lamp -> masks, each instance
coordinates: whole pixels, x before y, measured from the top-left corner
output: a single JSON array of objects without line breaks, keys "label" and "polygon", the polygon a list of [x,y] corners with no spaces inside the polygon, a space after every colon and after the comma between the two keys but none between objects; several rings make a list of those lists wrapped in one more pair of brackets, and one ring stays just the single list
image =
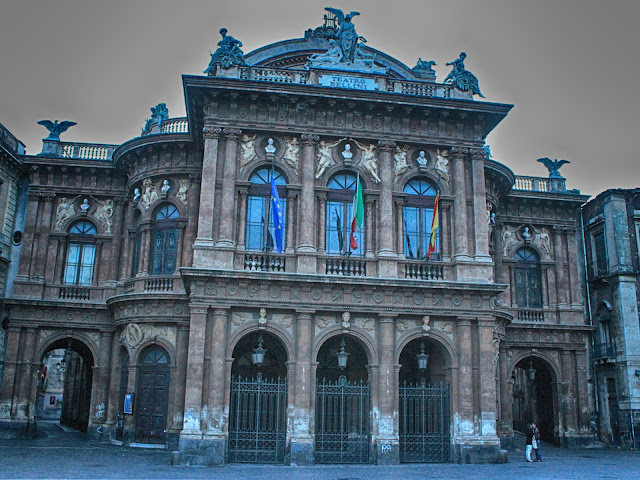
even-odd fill
[{"label": "lamp", "polygon": [[416,354],[416,357],[419,370],[424,371],[422,372],[426,371],[428,363],[429,356],[430,355],[425,353],[425,351],[424,342],[421,342],[420,349],[420,353]]},{"label": "lamp", "polygon": [[346,368],[349,354],[345,349],[346,344],[345,343],[344,338],[343,338],[340,345],[341,347],[340,351],[336,354],[339,368],[342,370]]},{"label": "lamp", "polygon": [[259,367],[263,364],[267,350],[262,347],[263,339],[262,334],[260,334],[258,340],[258,347],[253,349],[254,353],[251,356],[251,360],[254,365]]},{"label": "lamp", "polygon": [[533,354],[530,358],[530,365],[528,371],[528,377],[530,381],[534,381],[535,379],[536,371],[533,366]]}]

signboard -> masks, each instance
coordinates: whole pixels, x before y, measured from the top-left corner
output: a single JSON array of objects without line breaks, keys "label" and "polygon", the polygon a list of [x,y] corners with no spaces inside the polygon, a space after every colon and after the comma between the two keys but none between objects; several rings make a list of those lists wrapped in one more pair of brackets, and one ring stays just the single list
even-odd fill
[{"label": "signboard", "polygon": [[374,79],[351,76],[335,75],[322,75],[319,79],[319,84],[323,86],[338,88],[352,89],[373,91],[378,89],[378,84]]},{"label": "signboard", "polygon": [[133,394],[125,394],[124,405],[124,413],[127,414],[133,414]]}]

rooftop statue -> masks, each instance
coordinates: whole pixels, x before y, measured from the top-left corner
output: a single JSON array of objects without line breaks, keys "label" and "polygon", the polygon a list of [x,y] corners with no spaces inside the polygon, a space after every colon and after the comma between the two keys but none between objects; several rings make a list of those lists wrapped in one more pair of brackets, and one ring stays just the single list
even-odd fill
[{"label": "rooftop statue", "polygon": [[161,124],[165,120],[169,120],[169,112],[167,107],[165,103],[160,103],[155,106],[150,108],[152,113],[151,118],[146,120],[143,132],[145,132],[154,124]]},{"label": "rooftop statue", "polygon": [[209,75],[213,75],[215,70],[215,66],[219,64],[223,68],[227,69],[234,65],[244,65],[246,64],[242,50],[240,48],[243,44],[238,40],[231,36],[227,36],[227,28],[223,28],[219,31],[223,38],[218,44],[219,48],[215,52],[211,54],[211,60],[207,68],[204,72]]},{"label": "rooftop statue", "polygon": [[420,57],[415,67],[411,68],[413,72],[420,77],[428,77],[435,76],[435,71],[432,67],[437,63],[432,60],[428,61],[424,61]]},{"label": "rooftop statue", "polygon": [[364,38],[359,36],[356,32],[355,27],[351,21],[353,17],[361,14],[355,11],[352,11],[345,16],[342,10],[330,7],[326,7],[325,9],[336,16],[340,28],[336,36],[343,56],[340,62],[349,63],[354,63],[358,41],[359,40],[366,42]]},{"label": "rooftop statue", "polygon": [[59,123],[56,119],[53,123],[49,120],[42,120],[36,123],[44,126],[50,133],[46,140],[60,140],[59,135],[64,132],[69,128],[77,124],[76,122],[68,121],[63,121]]},{"label": "rooftop statue", "polygon": [[548,157],[544,157],[537,160],[539,162],[543,163],[549,172],[549,178],[564,178],[559,172],[560,167],[566,163],[571,163],[568,161],[563,159],[561,160],[552,160]]},{"label": "rooftop statue", "polygon": [[476,94],[483,98],[485,98],[480,91],[477,78],[470,72],[465,69],[464,65],[464,61],[466,57],[466,53],[461,51],[459,58],[446,64],[453,66],[452,70],[447,76],[444,81],[444,83],[450,83],[463,91],[467,91],[471,90],[472,94]]}]

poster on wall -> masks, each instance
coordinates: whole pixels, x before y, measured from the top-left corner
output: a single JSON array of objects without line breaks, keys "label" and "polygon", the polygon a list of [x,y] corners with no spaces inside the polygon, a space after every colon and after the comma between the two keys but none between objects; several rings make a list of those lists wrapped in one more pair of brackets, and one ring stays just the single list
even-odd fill
[{"label": "poster on wall", "polygon": [[127,393],[129,394],[125,394],[124,405],[124,413],[127,414],[133,414],[133,394]]}]

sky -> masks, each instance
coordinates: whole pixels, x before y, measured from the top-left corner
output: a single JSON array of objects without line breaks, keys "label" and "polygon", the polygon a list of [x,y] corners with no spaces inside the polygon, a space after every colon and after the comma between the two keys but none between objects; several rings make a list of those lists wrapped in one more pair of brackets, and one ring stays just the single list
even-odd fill
[{"label": "sky", "polygon": [[414,67],[418,58],[436,60],[437,82],[442,82],[451,68],[444,65],[466,51],[465,67],[477,76],[486,101],[513,104],[514,108],[487,138],[494,159],[510,167],[516,175],[548,176],[546,168],[535,160],[541,157],[570,160],[560,171],[567,179],[567,185],[591,196],[610,188],[634,188],[640,186],[640,153],[636,145],[640,132],[640,34],[636,24],[640,19],[640,0],[462,0],[324,0],[206,0],[3,0],[0,18],[0,122],[27,146],[27,154],[39,154],[46,129],[36,123],[43,119],[74,120],[77,124],[61,136],[63,141],[119,144],[139,135],[152,106],[165,101],[172,117],[185,116],[181,74],[201,75],[220,38],[218,30],[225,26],[232,36],[242,41],[245,54],[259,47],[282,40],[302,37],[306,29],[322,25],[325,5],[362,13],[353,20],[358,33],[368,39],[368,45]]}]

